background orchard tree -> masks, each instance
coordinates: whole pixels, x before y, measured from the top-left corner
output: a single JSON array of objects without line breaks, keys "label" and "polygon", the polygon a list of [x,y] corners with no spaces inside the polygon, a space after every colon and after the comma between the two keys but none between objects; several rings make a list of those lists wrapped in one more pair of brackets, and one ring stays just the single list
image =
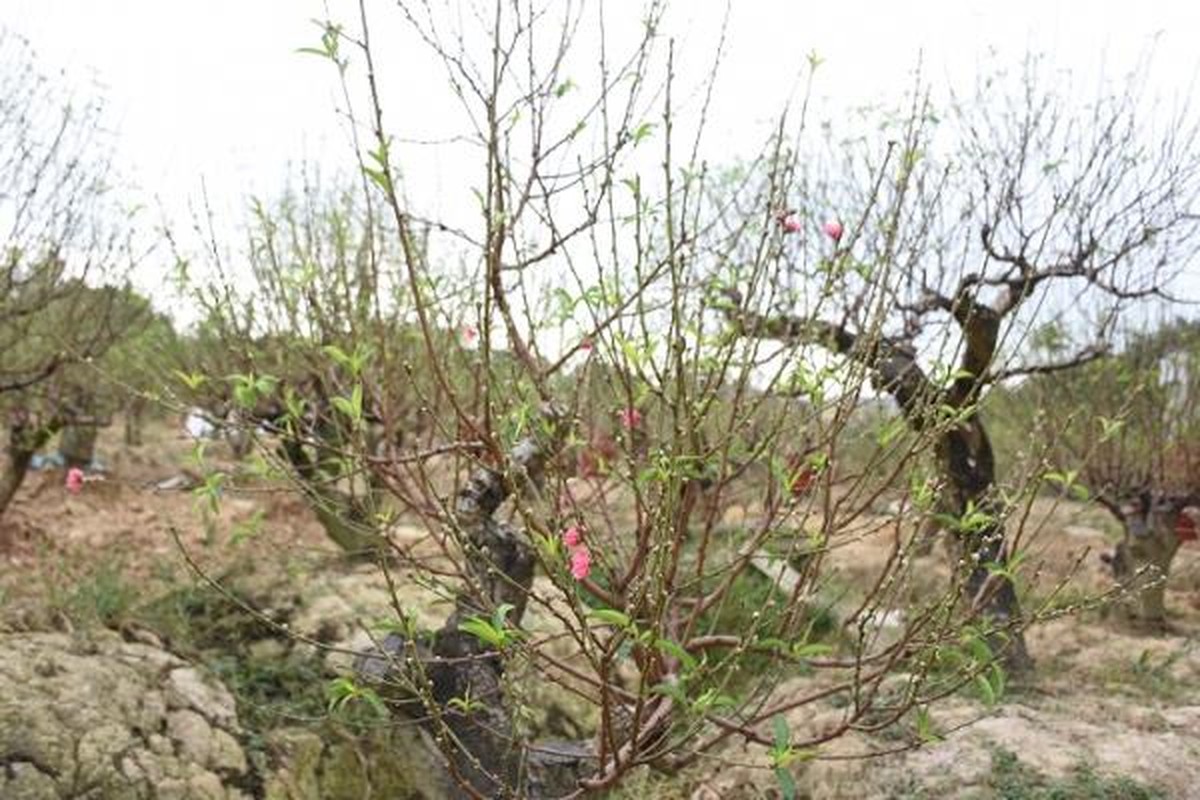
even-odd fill
[{"label": "background orchard tree", "polygon": [[183,352],[197,343],[179,338],[170,317],[153,309],[149,299],[132,292],[126,292],[125,313],[138,322],[122,338],[111,347],[97,363],[97,372],[104,378],[103,389],[107,406],[122,415],[124,443],[132,447],[141,446],[143,428],[149,417],[162,414],[164,408],[170,409],[171,405],[163,391],[171,372],[181,361]]},{"label": "background orchard tree", "polygon": [[34,453],[69,423],[91,424],[94,415],[77,409],[80,384],[61,376],[68,366],[98,358],[135,320],[123,302],[122,273],[130,266],[129,219],[112,198],[106,137],[101,128],[102,103],[88,98],[74,98],[69,90],[41,74],[29,44],[0,30],[0,214],[0,407],[7,416],[6,462],[0,481],[0,513],[9,503],[21,483]]},{"label": "background orchard tree", "polygon": [[[1103,555],[1121,586],[1135,596],[1135,619],[1157,629],[1168,624],[1164,596],[1171,565],[1179,546],[1197,537],[1196,511],[1200,511],[1200,329],[1195,322],[1177,318],[1145,333],[1128,333],[1124,346],[1105,357],[1064,375],[1034,377],[1007,399],[1017,423],[1036,433],[1054,482],[1102,504],[1122,524],[1123,536],[1113,553]],[[1042,349],[1055,353],[1067,345],[1062,334],[1042,337]]]},{"label": "background orchard tree", "polygon": [[[206,245],[198,256],[185,256],[182,242],[176,242],[181,287],[202,316],[177,354],[172,385],[179,401],[208,409],[238,453],[259,437],[259,463],[294,480],[337,545],[355,556],[375,553],[397,507],[385,497],[394,492],[408,508],[427,508],[431,500],[414,491],[399,474],[385,487],[369,465],[372,460],[392,458],[398,448],[454,439],[453,431],[438,429],[439,388],[424,375],[421,338],[410,319],[410,305],[397,281],[392,230],[352,186],[325,190],[313,176],[305,176],[301,187],[274,200],[255,201],[245,227],[245,246],[225,250],[211,233],[215,220],[205,218],[197,231]],[[451,371],[464,342],[462,322],[447,316],[439,319],[437,351],[445,354],[443,370]],[[426,290],[452,296],[455,289],[447,280]],[[468,377],[465,366],[459,369],[456,381]]]},{"label": "background orchard tree", "polygon": [[[1007,565],[1020,540],[1005,536],[1005,521],[1022,502],[1019,490],[999,485],[992,443],[979,406],[992,387],[1024,376],[1053,374],[1083,365],[1106,351],[1113,321],[1137,301],[1161,295],[1194,259],[1200,172],[1195,121],[1185,112],[1156,129],[1145,124],[1138,76],[1080,106],[1036,58],[1028,59],[1016,80],[982,79],[975,94],[937,108],[923,86],[914,91],[907,114],[882,115],[889,142],[851,137],[835,125],[826,127],[825,148],[781,151],[780,179],[737,203],[738,210],[753,207],[763,221],[777,215],[783,241],[722,258],[737,265],[719,276],[729,302],[726,314],[739,335],[810,344],[866,369],[876,390],[891,395],[910,429],[930,435],[937,476],[937,521],[957,539],[964,603],[1008,634],[1007,661],[1016,666],[1026,661],[1019,604]],[[1048,321],[1060,321],[1075,331],[1076,348],[1052,352],[1046,360],[1027,358],[1030,333]],[[742,296],[742,287],[772,286],[759,303]],[[813,246],[826,219],[824,248]],[[727,227],[743,224],[740,213]]]}]

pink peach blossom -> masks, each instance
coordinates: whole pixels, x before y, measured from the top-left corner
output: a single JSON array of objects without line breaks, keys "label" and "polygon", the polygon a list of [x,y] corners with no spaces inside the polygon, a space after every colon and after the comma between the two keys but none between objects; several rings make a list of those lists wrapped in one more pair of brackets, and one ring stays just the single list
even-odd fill
[{"label": "pink peach blossom", "polygon": [[628,430],[632,430],[640,425],[642,418],[641,412],[637,408],[630,407],[624,409],[619,412],[620,421],[622,426]]},{"label": "pink peach blossom", "polygon": [[590,552],[586,546],[579,546],[571,551],[570,558],[570,570],[573,577],[577,580],[583,580],[589,576],[591,566],[590,559]]},{"label": "pink peach blossom", "polygon": [[822,227],[823,232],[833,240],[835,244],[839,243],[844,233],[844,228],[841,222],[836,220],[832,220],[825,223]]},{"label": "pink peach blossom", "polygon": [[72,467],[66,472],[65,487],[68,492],[74,494],[78,494],[82,489],[84,481],[84,473],[79,467]]},{"label": "pink peach blossom", "polygon": [[464,343],[468,345],[472,344],[478,336],[478,332],[474,326],[464,326],[462,333]]},{"label": "pink peach blossom", "polygon": [[564,530],[562,534],[562,540],[565,546],[569,549],[575,548],[581,544],[582,540],[582,532],[578,526],[572,525]]},{"label": "pink peach blossom", "polygon": [[793,212],[786,212],[779,215],[777,219],[784,232],[789,234],[801,232],[803,224],[797,215]]},{"label": "pink peach blossom", "polygon": [[589,338],[584,338],[579,345],[579,349],[585,352],[590,352],[593,348],[593,341]]}]

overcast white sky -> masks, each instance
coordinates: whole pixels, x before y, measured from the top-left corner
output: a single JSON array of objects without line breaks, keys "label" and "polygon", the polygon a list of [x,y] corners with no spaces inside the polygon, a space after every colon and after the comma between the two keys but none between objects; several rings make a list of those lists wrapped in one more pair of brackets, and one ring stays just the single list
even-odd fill
[{"label": "overcast white sky", "polygon": [[[117,168],[138,187],[148,205],[158,201],[170,213],[179,213],[205,182],[219,210],[239,208],[247,192],[272,192],[293,163],[304,161],[345,165],[350,154],[339,118],[332,70],[316,59],[295,53],[298,47],[314,44],[319,32],[311,20],[326,17],[325,3],[315,0],[0,0],[3,25],[31,40],[46,70],[65,68],[74,77],[93,75],[104,88],[117,136]],[[1028,50],[1046,52],[1086,83],[1124,73],[1157,42],[1149,90],[1170,100],[1192,92],[1199,63],[1200,1],[1085,2],[1062,0],[949,0],[804,2],[797,0],[734,0],[727,56],[716,95],[714,134],[734,147],[759,141],[766,123],[791,91],[806,53],[815,50],[827,60],[819,74],[818,91],[840,106],[900,94],[920,53],[932,81],[971,79],[991,48],[1015,62]],[[405,43],[385,0],[372,0],[381,20],[373,35],[380,50],[392,50],[384,80],[389,90],[421,102],[423,132],[438,129],[438,102],[448,95],[443,75],[428,53]],[[680,36],[682,50],[710,54],[726,4],[709,0],[677,0],[668,33]],[[428,193],[436,195],[445,183],[437,154],[425,164]],[[347,0],[328,0],[332,17],[354,20],[358,7]],[[393,110],[394,135],[410,136],[409,119]],[[635,13],[634,0],[620,0]]]}]

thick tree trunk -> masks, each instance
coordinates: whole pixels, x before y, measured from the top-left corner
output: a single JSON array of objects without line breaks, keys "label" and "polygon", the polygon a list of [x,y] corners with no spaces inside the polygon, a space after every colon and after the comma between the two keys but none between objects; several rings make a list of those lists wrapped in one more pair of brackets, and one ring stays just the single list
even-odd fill
[{"label": "thick tree trunk", "polygon": [[126,445],[132,447],[140,447],[143,442],[142,432],[143,428],[143,421],[146,405],[146,399],[139,394],[132,397],[125,410],[124,440]]},{"label": "thick tree trunk", "polygon": [[[380,651],[362,656],[357,663],[358,672],[382,688],[398,711],[419,720],[441,748],[447,767],[446,782],[453,797],[534,798],[561,796],[577,787],[579,779],[596,768],[596,755],[590,742],[529,742],[520,737],[505,698],[502,655],[493,647],[459,626],[472,615],[489,620],[501,605],[510,606],[504,624],[515,629],[522,619],[534,573],[534,552],[522,532],[492,517],[512,492],[540,486],[547,455],[560,445],[557,436],[551,441],[522,440],[512,451],[506,473],[483,467],[476,469],[456,499],[456,524],[465,536],[463,546],[471,580],[458,594],[455,610],[428,644],[413,642],[393,633],[384,641]],[[463,698],[473,698],[476,702],[464,705]]]},{"label": "thick tree trunk", "polygon": [[376,515],[369,502],[331,485],[331,479],[323,475],[300,442],[286,437],[280,447],[281,454],[291,466],[304,487],[305,495],[327,535],[344,552],[352,558],[369,559],[376,557],[387,542],[380,532]]},{"label": "thick tree trunk", "polygon": [[15,448],[10,445],[8,449],[6,460],[0,478],[0,515],[2,515],[9,505],[16,494],[26,475],[34,452]]},{"label": "thick tree trunk", "polygon": [[987,521],[977,527],[965,524],[954,531],[962,562],[970,567],[964,585],[965,599],[971,609],[985,618],[994,631],[989,636],[989,645],[1011,671],[1024,671],[1032,666],[1021,627],[1020,605],[1012,579],[996,570],[1008,562],[1002,509],[996,499],[994,459],[989,437],[978,415],[973,413],[962,425],[942,433],[935,447],[942,472],[949,483],[950,497],[942,502],[961,520],[972,510],[977,518]]},{"label": "thick tree trunk", "polygon": [[[995,351],[1000,316],[989,309],[972,304],[956,307],[954,315],[964,331],[966,342],[960,377],[947,392],[938,388],[922,370],[911,347],[879,337],[864,339],[841,326],[819,320],[787,316],[767,317],[743,309],[741,295],[728,289],[726,314],[744,335],[770,339],[812,342],[868,366],[875,386],[893,397],[912,431],[933,436],[939,470],[949,486],[950,496],[941,502],[947,513],[961,519],[970,508],[986,515],[992,522],[979,528],[960,527],[955,531],[958,547],[968,571],[963,584],[967,607],[987,620],[995,633],[989,637],[994,652],[1011,671],[1027,670],[1032,663],[1025,645],[1019,601],[1010,577],[995,569],[1007,563],[1002,509],[996,496],[993,452],[984,426],[975,408],[983,376]],[[966,416],[957,424],[946,428],[940,412],[944,405]]]},{"label": "thick tree trunk", "polygon": [[1176,504],[1158,503],[1148,496],[1128,506],[1113,509],[1123,528],[1123,537],[1112,554],[1103,558],[1113,570],[1115,579],[1131,600],[1126,606],[1133,622],[1155,629],[1164,629],[1168,626],[1165,603],[1166,583],[1174,557],[1180,545],[1180,520],[1186,512]]},{"label": "thick tree trunk", "polygon": [[17,412],[10,421],[8,439],[3,470],[0,474],[0,515],[2,515],[14,498],[26,475],[34,455],[53,435],[58,429],[53,425],[38,427],[32,424],[27,415],[22,412]]}]

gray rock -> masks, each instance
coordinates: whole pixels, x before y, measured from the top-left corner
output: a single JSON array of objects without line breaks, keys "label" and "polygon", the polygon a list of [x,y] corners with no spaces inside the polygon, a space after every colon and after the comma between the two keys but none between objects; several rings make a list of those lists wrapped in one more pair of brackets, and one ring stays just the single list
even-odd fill
[{"label": "gray rock", "polygon": [[172,654],[146,644],[126,642],[112,632],[105,631],[78,638],[58,633],[0,634],[0,766],[0,797],[9,800],[71,797],[110,800],[155,800],[172,797],[182,800],[233,800],[244,795],[228,785],[247,775],[248,762],[237,739],[236,702],[224,688]]}]

